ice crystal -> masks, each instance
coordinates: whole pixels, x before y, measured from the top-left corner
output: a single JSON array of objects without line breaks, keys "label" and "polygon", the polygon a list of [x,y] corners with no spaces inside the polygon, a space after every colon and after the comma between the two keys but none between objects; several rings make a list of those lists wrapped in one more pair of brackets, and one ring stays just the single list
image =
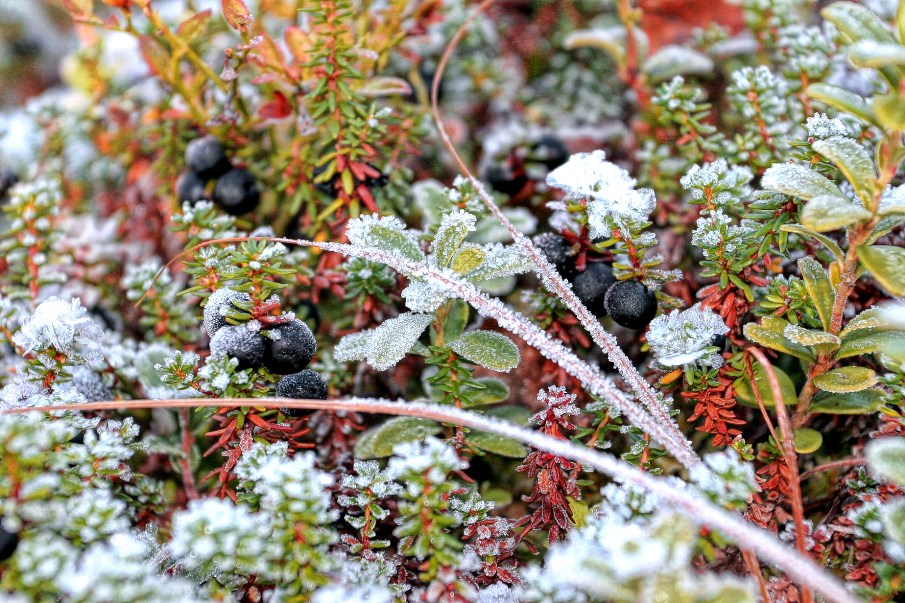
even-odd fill
[{"label": "ice crystal", "polygon": [[417,245],[418,243],[416,233],[407,229],[405,224],[398,218],[394,216],[379,216],[375,214],[367,214],[349,221],[347,226],[346,235],[351,244],[368,248],[379,247],[379,240],[371,233],[376,225],[400,233]]},{"label": "ice crystal", "polygon": [[427,478],[433,484],[442,483],[449,472],[465,469],[468,464],[460,459],[453,448],[435,437],[427,437],[421,442],[408,442],[397,445],[393,450],[394,455],[390,460],[388,466],[388,474],[396,480],[410,474],[421,475],[428,471]]},{"label": "ice crystal", "polygon": [[680,182],[684,189],[691,191],[691,199],[717,207],[727,207],[740,206],[741,198],[750,193],[747,185],[753,177],[749,167],[731,165],[724,159],[718,159],[711,163],[707,163],[702,166],[696,165],[692,166]]},{"label": "ice crystal", "polygon": [[[384,498],[397,495],[401,492],[401,486],[390,477],[386,472],[382,470],[379,463],[375,461],[364,461],[356,460],[354,464],[354,475],[350,473],[345,474],[341,481],[341,487],[355,490],[360,492],[366,489],[376,498]],[[347,506],[354,504],[360,505],[368,503],[367,497],[359,495],[352,497],[346,496],[340,497],[340,505]]]},{"label": "ice crystal", "polygon": [[722,319],[711,309],[697,305],[685,311],[675,310],[668,314],[662,314],[652,321],[647,335],[647,339],[658,363],[668,368],[693,363],[703,366],[715,368],[722,366],[723,360],[718,350],[713,347],[715,338],[728,332],[728,328]]},{"label": "ice crystal", "polygon": [[103,336],[101,328],[87,315],[87,311],[78,299],[64,300],[54,296],[38,305],[33,314],[13,337],[13,342],[21,348],[23,352],[36,354],[46,366],[53,366],[53,350],[67,355],[69,362],[83,364],[102,359],[99,343]]},{"label": "ice crystal", "polygon": [[589,198],[606,200],[626,194],[634,190],[636,182],[625,170],[606,160],[605,151],[598,150],[590,153],[579,153],[571,156],[567,162],[551,171],[547,177],[547,184],[563,190],[569,199],[578,200]]},{"label": "ice crystal", "polygon": [[837,118],[830,118],[824,113],[817,112],[812,116],[807,118],[805,126],[809,137],[816,139],[826,139],[835,136],[847,136],[847,131],[845,126],[841,120]]},{"label": "ice crystal", "polygon": [[476,603],[518,603],[518,599],[515,592],[513,592],[511,588],[505,584],[499,582],[490,585],[480,591],[477,596]]},{"label": "ice crystal", "polygon": [[649,515],[655,511],[659,503],[659,498],[631,484],[622,484],[610,483],[601,489],[602,502],[596,511],[603,516],[609,516],[622,521],[627,521],[638,515]]}]

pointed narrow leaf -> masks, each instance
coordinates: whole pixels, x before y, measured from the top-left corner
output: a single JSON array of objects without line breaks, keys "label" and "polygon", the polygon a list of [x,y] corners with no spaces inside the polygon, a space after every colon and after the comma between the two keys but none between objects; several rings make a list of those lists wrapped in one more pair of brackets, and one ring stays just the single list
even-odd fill
[{"label": "pointed narrow leaf", "polygon": [[809,428],[800,428],[793,431],[793,442],[796,453],[807,454],[812,453],[819,449],[823,442],[823,436],[819,431]]},{"label": "pointed narrow leaf", "polygon": [[900,486],[905,486],[905,438],[883,437],[869,442],[865,447],[865,456],[871,470],[886,481],[894,483]]},{"label": "pointed narrow leaf", "polygon": [[802,224],[809,229],[819,232],[823,232],[840,229],[871,217],[871,213],[859,204],[842,198],[827,195],[816,197],[805,204],[800,213],[799,218]]},{"label": "pointed narrow leaf", "polygon": [[843,264],[846,256],[837,243],[827,236],[797,224],[787,224],[780,227],[781,232],[782,231],[795,233],[805,237],[812,238],[822,243],[834,256],[837,262]]},{"label": "pointed narrow leaf", "polygon": [[509,397],[510,393],[509,387],[503,382],[498,379],[490,377],[484,377],[474,380],[481,384],[482,388],[478,389],[469,390],[469,398],[471,402],[470,406],[487,405],[494,404],[505,401]]},{"label": "pointed narrow leaf", "polygon": [[843,136],[835,136],[822,140],[815,140],[811,145],[813,149],[831,161],[839,169],[861,198],[863,203],[869,203],[873,197],[873,184],[877,177],[875,165],[869,153],[853,139]]},{"label": "pointed narrow leaf", "polygon": [[765,171],[762,177],[761,184],[764,189],[807,200],[813,199],[818,197],[827,196],[845,200],[844,195],[835,183],[810,168],[798,164],[782,163],[773,165]]},{"label": "pointed narrow leaf", "polygon": [[411,85],[406,81],[400,78],[391,76],[376,76],[369,79],[367,83],[358,90],[358,93],[366,97],[373,98],[396,95],[407,95],[412,93]]},{"label": "pointed narrow leaf", "polygon": [[874,370],[864,367],[853,367],[841,367],[827,372],[814,378],[813,383],[821,390],[834,393],[845,393],[861,391],[871,387],[877,383],[878,378]]},{"label": "pointed narrow leaf", "polygon": [[840,337],[844,340],[848,335],[857,331],[868,329],[878,329],[882,330],[887,326],[879,312],[878,308],[875,307],[864,310],[849,321],[840,333]]},{"label": "pointed narrow leaf", "polygon": [[470,361],[495,371],[506,372],[518,366],[520,355],[518,348],[513,341],[503,334],[489,331],[473,331],[448,344],[451,349],[461,356]]},{"label": "pointed narrow leaf", "polygon": [[760,324],[750,323],[744,326],[744,334],[751,341],[772,349],[806,360],[813,360],[814,356],[812,352],[800,345],[789,342],[784,335],[785,328],[791,324],[787,320],[773,316],[764,316]]},{"label": "pointed narrow leaf", "polygon": [[[758,407],[757,397],[747,374],[744,374],[733,382],[737,401],[742,405]],[[776,402],[763,367],[757,362],[753,367],[754,381],[762,401],[766,407],[774,407]],[[793,406],[797,404],[798,400],[794,384],[786,373],[777,367],[773,367],[782,390],[782,400],[786,406]]]},{"label": "pointed narrow leaf", "polygon": [[444,214],[436,235],[432,244],[431,249],[435,256],[437,265],[442,268],[447,267],[468,234],[475,229],[476,220],[475,216],[464,211],[458,210]]},{"label": "pointed narrow leaf", "polygon": [[450,300],[442,329],[444,342],[452,341],[459,338],[463,333],[468,321],[470,310],[469,305],[465,302],[458,299]]},{"label": "pointed narrow leaf", "polygon": [[905,248],[885,245],[859,246],[856,251],[860,261],[878,283],[894,296],[905,296]]},{"label": "pointed narrow leaf", "polygon": [[806,90],[806,94],[812,98],[843,111],[853,114],[865,122],[870,123],[876,123],[876,117],[871,103],[859,95],[834,85],[822,83],[810,84]]},{"label": "pointed narrow leaf", "polygon": [[820,264],[812,258],[806,257],[798,261],[799,269],[811,298],[816,308],[825,331],[829,332],[835,298],[835,292],[828,274]]},{"label": "pointed narrow leaf", "polygon": [[510,438],[487,432],[475,431],[467,435],[466,442],[483,451],[488,452],[505,457],[522,459],[527,455],[528,451],[526,447],[519,442]]},{"label": "pointed narrow leaf", "polygon": [[809,411],[816,413],[852,415],[876,412],[882,404],[884,397],[884,392],[874,389],[867,389],[860,391],[840,394],[825,392],[818,393],[814,398],[810,406]]},{"label": "pointed narrow leaf", "polygon": [[805,346],[838,346],[840,342],[838,337],[827,332],[813,329],[809,329],[796,325],[789,324],[784,330],[783,334],[790,342]]},{"label": "pointed narrow leaf", "polygon": [[439,433],[442,429],[441,425],[431,420],[415,417],[394,417],[381,424],[362,433],[355,447],[355,455],[359,458],[380,458],[390,456],[395,446],[402,443],[422,440],[427,437]]},{"label": "pointed narrow leaf", "polygon": [[431,314],[421,314],[405,313],[395,318],[386,320],[374,330],[368,342],[367,353],[367,360],[376,370],[386,370],[396,365],[410,350],[433,318]]}]

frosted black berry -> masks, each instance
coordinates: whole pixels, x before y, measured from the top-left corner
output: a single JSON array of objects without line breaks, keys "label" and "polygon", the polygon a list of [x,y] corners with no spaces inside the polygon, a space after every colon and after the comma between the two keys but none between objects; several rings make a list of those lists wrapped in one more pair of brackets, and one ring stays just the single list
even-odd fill
[{"label": "frosted black berry", "polygon": [[565,238],[555,233],[547,232],[534,237],[533,242],[544,255],[548,261],[556,267],[561,273],[571,259],[568,253],[571,246]]},{"label": "frosted black berry", "polygon": [[224,287],[215,291],[208,297],[203,310],[203,324],[208,335],[212,337],[221,328],[227,325],[226,317],[229,312],[240,309],[237,304],[252,302],[249,294]]},{"label": "frosted black berry", "polygon": [[114,399],[114,393],[103,381],[101,375],[85,366],[76,366],[71,369],[71,382],[75,390],[82,395],[90,402],[105,401],[109,401]]},{"label": "frosted black berry", "polygon": [[727,337],[723,334],[716,334],[711,338],[710,345],[717,347],[720,351],[724,351],[727,341]]},{"label": "frosted black berry", "polygon": [[7,168],[0,168],[0,202],[5,202],[8,198],[9,191],[13,186],[19,182],[19,178],[17,174]]},{"label": "frosted black berry", "polygon": [[210,344],[211,356],[228,356],[238,360],[237,370],[262,367],[266,352],[266,343],[262,334],[249,328],[246,324],[234,326],[230,325],[220,328],[211,339]]},{"label": "frosted black berry", "polygon": [[239,168],[234,168],[222,175],[216,182],[213,195],[215,203],[228,213],[232,215],[242,215],[254,210],[260,202],[260,189],[256,178],[247,170]]},{"label": "frosted black berry", "polygon": [[175,188],[176,196],[180,202],[189,202],[193,204],[199,201],[207,199],[206,186],[205,181],[198,177],[194,172],[186,171],[177,178]]},{"label": "frosted black berry", "polygon": [[579,300],[593,313],[599,317],[607,313],[604,303],[605,296],[609,290],[616,282],[612,269],[609,265],[602,262],[588,262],[584,271],[576,273],[572,280],[572,288]]},{"label": "frosted black berry", "polygon": [[19,537],[17,533],[10,532],[3,528],[2,523],[0,523],[0,561],[5,561],[13,555],[17,548],[19,540]]},{"label": "frosted black berry", "polygon": [[560,139],[551,135],[543,135],[535,144],[532,150],[532,158],[536,161],[545,165],[548,170],[552,170],[566,162],[569,157],[569,153],[568,149]]},{"label": "frosted black berry", "polygon": [[231,167],[230,161],[226,156],[223,145],[214,136],[206,136],[192,141],[186,146],[185,159],[187,167],[198,176],[198,178],[205,181],[210,179],[217,178],[229,171]]},{"label": "frosted black berry", "polygon": [[[317,373],[309,368],[305,370],[285,376],[277,383],[276,392],[277,397],[299,399],[327,399],[328,395],[327,382]],[[288,416],[298,417],[307,415],[310,411],[306,409],[288,408],[280,408],[281,412]]]},{"label": "frosted black berry", "polygon": [[647,287],[637,280],[618,281],[611,286],[604,298],[605,309],[616,323],[628,328],[637,329],[642,328],[650,323],[656,315],[657,307],[656,297]]},{"label": "frosted black berry", "polygon": [[523,189],[528,180],[526,175],[521,171],[517,171],[498,165],[492,165],[484,170],[483,177],[490,185],[493,189],[510,196],[515,195]]},{"label": "frosted black berry", "polygon": [[289,322],[276,325],[268,329],[267,352],[264,364],[267,369],[276,374],[286,375],[299,372],[307,366],[317,350],[317,346],[315,338],[309,327],[302,321],[295,319]]}]

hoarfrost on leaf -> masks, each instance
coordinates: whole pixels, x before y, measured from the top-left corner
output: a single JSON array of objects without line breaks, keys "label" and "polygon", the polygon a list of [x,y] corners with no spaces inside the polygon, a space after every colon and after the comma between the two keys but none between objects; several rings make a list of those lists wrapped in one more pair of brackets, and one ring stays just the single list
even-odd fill
[{"label": "hoarfrost on leaf", "polygon": [[387,320],[374,329],[367,341],[366,356],[368,363],[378,370],[386,370],[396,365],[408,352],[433,319],[431,314],[423,314],[405,313],[395,318]]},{"label": "hoarfrost on leaf", "polygon": [[826,139],[835,136],[844,136],[848,135],[847,131],[843,122],[837,118],[830,118],[824,113],[817,112],[812,116],[807,118],[805,126],[809,137],[816,139]]},{"label": "hoarfrost on leaf", "polygon": [[33,314],[13,337],[13,342],[22,349],[24,353],[34,353],[45,365],[53,366],[53,350],[65,354],[71,363],[82,364],[99,361],[103,358],[99,344],[103,336],[103,331],[91,318],[78,299],[65,300],[57,297],[52,297],[37,306]]},{"label": "hoarfrost on leaf", "polygon": [[663,314],[655,318],[651,323],[647,338],[657,362],[664,367],[674,367],[696,362],[700,366],[715,368],[722,366],[723,360],[718,350],[713,347],[715,338],[730,331],[723,320],[711,309],[698,305],[683,311],[676,310],[668,314]]}]

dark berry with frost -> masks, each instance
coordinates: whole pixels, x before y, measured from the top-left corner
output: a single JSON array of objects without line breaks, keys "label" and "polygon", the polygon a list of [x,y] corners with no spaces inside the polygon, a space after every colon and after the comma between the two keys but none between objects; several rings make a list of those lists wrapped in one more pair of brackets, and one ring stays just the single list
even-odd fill
[{"label": "dark berry with frost", "polygon": [[77,392],[83,395],[88,402],[109,401],[114,400],[114,392],[108,387],[104,383],[101,375],[85,366],[76,366],[71,369],[72,383]]},{"label": "dark berry with frost", "polygon": [[7,531],[0,522],[0,561],[5,561],[11,557],[15,552],[18,546],[19,541],[19,537],[17,533]]},{"label": "dark berry with frost", "polygon": [[605,297],[610,288],[616,283],[616,279],[610,266],[602,262],[588,262],[584,271],[576,273],[572,280],[572,288],[579,300],[593,313],[599,317],[607,313],[604,302]]},{"label": "dark berry with frost", "polygon": [[225,287],[223,287],[213,292],[207,299],[203,311],[203,323],[207,334],[211,337],[221,328],[228,324],[226,318],[228,313],[232,311],[241,309],[238,304],[250,304],[251,299],[248,293],[241,292]]},{"label": "dark berry with frost", "polygon": [[193,204],[208,198],[206,191],[206,183],[193,172],[187,171],[179,175],[176,181],[175,190],[178,201],[183,202],[189,202]]},{"label": "dark berry with frost", "polygon": [[655,316],[657,311],[657,303],[655,295],[643,284],[636,280],[627,280],[617,282],[610,287],[604,298],[604,305],[605,309],[615,322],[627,328],[638,329],[642,328],[649,324]]},{"label": "dark berry with frost", "polygon": [[535,245],[543,254],[548,261],[561,272],[570,263],[570,259],[569,253],[571,246],[565,238],[558,234],[550,232],[545,232],[534,237],[533,241]]},{"label": "dark berry with frost", "polygon": [[309,364],[317,349],[315,337],[307,324],[297,319],[268,328],[267,351],[264,364],[267,369],[276,374],[286,375],[299,372]]},{"label": "dark berry with frost", "polygon": [[515,195],[523,189],[528,180],[523,171],[516,171],[504,166],[494,164],[485,169],[483,175],[483,179],[487,181],[493,189],[510,196]]},{"label": "dark berry with frost", "polygon": [[15,172],[7,168],[0,168],[0,202],[5,202],[8,198],[9,191],[13,186],[19,182],[19,177]]},{"label": "dark berry with frost", "polygon": [[241,168],[234,168],[227,172],[216,181],[213,194],[214,202],[227,213],[238,216],[251,212],[257,207],[260,201],[260,188],[256,179],[249,171]]},{"label": "dark berry with frost", "polygon": [[[316,371],[309,369],[285,376],[276,384],[276,397],[299,399],[316,399],[323,400],[328,398],[328,387],[324,379]],[[289,408],[280,408],[281,412],[288,416],[296,417],[305,416],[311,412],[307,409]]]},{"label": "dark berry with frost", "polygon": [[726,346],[727,340],[725,334],[715,334],[711,340],[710,345],[717,347],[720,351],[724,351]]},{"label": "dark berry with frost", "polygon": [[548,170],[552,170],[566,162],[569,157],[569,150],[565,145],[558,137],[548,134],[539,138],[533,147],[531,154],[533,160],[546,166]]},{"label": "dark berry with frost", "polygon": [[205,181],[220,177],[232,168],[230,162],[227,157],[222,143],[213,136],[205,136],[192,141],[186,146],[185,159],[187,167],[196,174],[198,178]]},{"label": "dark berry with frost", "polygon": [[267,348],[263,334],[250,328],[247,324],[235,326],[228,325],[221,328],[215,333],[210,342],[211,356],[228,356],[238,360],[237,370],[261,367],[264,360]]}]

